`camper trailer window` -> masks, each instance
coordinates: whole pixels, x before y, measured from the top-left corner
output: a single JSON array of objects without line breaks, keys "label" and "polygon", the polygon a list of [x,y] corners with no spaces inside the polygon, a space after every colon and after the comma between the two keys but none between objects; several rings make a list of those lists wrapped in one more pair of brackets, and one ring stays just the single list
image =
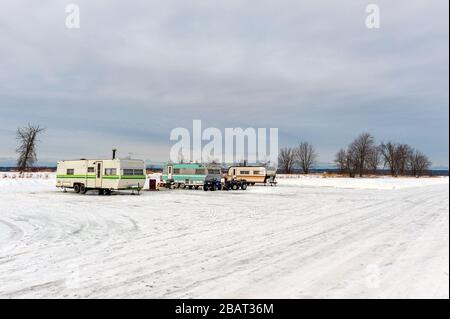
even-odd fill
[{"label": "camper trailer window", "polygon": [[196,175],[200,175],[205,174],[205,169],[195,169],[195,173]]},{"label": "camper trailer window", "polygon": [[249,175],[250,172],[248,171],[240,171],[240,174],[243,175]]},{"label": "camper trailer window", "polygon": [[180,169],[179,168],[175,168],[173,171],[173,174],[180,174]]},{"label": "camper trailer window", "polygon": [[261,174],[260,171],[253,171],[253,174],[256,175],[260,175]]},{"label": "camper trailer window", "polygon": [[123,169],[123,175],[129,176],[134,175],[144,175],[144,173],[142,169]]},{"label": "camper trailer window", "polygon": [[90,173],[94,173],[95,172],[95,168],[93,167],[88,167],[87,172]]},{"label": "camper trailer window", "polygon": [[218,169],[208,169],[208,173],[211,174],[220,174],[220,170]]},{"label": "camper trailer window", "polygon": [[66,174],[69,175],[74,175],[74,169],[67,169]]},{"label": "camper trailer window", "polygon": [[130,176],[128,175],[133,175],[133,169],[123,169],[123,175]]},{"label": "camper trailer window", "polygon": [[106,168],[105,171],[105,175],[116,175],[116,168]]}]

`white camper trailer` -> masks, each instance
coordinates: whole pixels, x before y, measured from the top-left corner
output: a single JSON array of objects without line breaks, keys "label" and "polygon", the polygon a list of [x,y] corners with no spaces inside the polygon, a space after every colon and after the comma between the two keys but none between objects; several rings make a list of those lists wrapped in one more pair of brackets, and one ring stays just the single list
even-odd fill
[{"label": "white camper trailer", "polygon": [[85,193],[89,190],[98,190],[100,194],[110,194],[112,190],[139,190],[143,188],[146,180],[145,169],[145,164],[143,160],[123,159],[114,159],[91,159],[69,160],[58,161],[57,167],[56,186],[62,188],[73,188],[76,193]]},{"label": "white camper trailer", "polygon": [[249,184],[254,185],[257,183],[263,183],[265,186],[268,182],[271,186],[276,184],[275,180],[276,176],[276,168],[271,167],[267,166],[249,166],[244,165],[242,166],[232,166],[228,168],[227,174],[229,178],[240,179],[245,179]]}]

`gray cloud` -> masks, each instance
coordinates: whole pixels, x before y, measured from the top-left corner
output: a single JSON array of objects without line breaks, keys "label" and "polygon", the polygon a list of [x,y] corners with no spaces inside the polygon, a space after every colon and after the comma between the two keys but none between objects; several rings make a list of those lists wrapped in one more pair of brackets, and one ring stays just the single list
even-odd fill
[{"label": "gray cloud", "polygon": [[168,157],[170,129],[180,126],[190,127],[193,119],[202,119],[205,126],[280,127],[280,145],[292,145],[305,138],[316,144],[325,163],[332,160],[334,152],[362,131],[371,131],[381,140],[392,139],[409,143],[428,153],[436,165],[448,165],[448,1],[377,1],[381,9],[381,30],[369,30],[364,26],[366,4],[360,1],[179,1],[77,1],[81,10],[81,30],[67,30],[64,25],[66,3],[59,1],[11,1],[0,3],[0,117],[2,121],[0,157],[13,157],[15,128],[28,122],[40,123],[48,128],[41,149],[40,157],[50,159],[108,152],[113,145],[151,160],[163,160]]}]

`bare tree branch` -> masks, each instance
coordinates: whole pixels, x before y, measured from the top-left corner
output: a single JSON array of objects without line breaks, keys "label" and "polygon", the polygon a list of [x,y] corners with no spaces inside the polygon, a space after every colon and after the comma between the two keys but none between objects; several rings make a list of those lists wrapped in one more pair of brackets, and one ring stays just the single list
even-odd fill
[{"label": "bare tree branch", "polygon": [[301,142],[299,146],[294,150],[294,153],[295,159],[298,164],[302,170],[304,174],[308,174],[313,166],[316,164],[317,160],[317,154],[314,149],[313,145],[307,142]]},{"label": "bare tree branch", "polygon": [[18,155],[17,165],[20,172],[26,171],[28,167],[29,168],[33,166],[37,159],[36,154],[36,148],[37,138],[40,133],[45,130],[38,125],[34,125],[28,124],[28,127],[18,128],[17,130],[16,137],[19,142],[19,146],[17,147],[16,152]]}]

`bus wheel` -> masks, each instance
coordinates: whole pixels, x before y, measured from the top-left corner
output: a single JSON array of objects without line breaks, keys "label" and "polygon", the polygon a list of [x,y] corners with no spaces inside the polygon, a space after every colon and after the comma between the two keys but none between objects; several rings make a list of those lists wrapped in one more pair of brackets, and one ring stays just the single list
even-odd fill
[{"label": "bus wheel", "polygon": [[74,192],[77,193],[81,192],[80,191],[80,185],[78,184],[74,184],[73,189],[74,187]]},{"label": "bus wheel", "polygon": [[84,184],[81,184],[80,187],[80,193],[85,194],[86,194],[87,190]]}]

